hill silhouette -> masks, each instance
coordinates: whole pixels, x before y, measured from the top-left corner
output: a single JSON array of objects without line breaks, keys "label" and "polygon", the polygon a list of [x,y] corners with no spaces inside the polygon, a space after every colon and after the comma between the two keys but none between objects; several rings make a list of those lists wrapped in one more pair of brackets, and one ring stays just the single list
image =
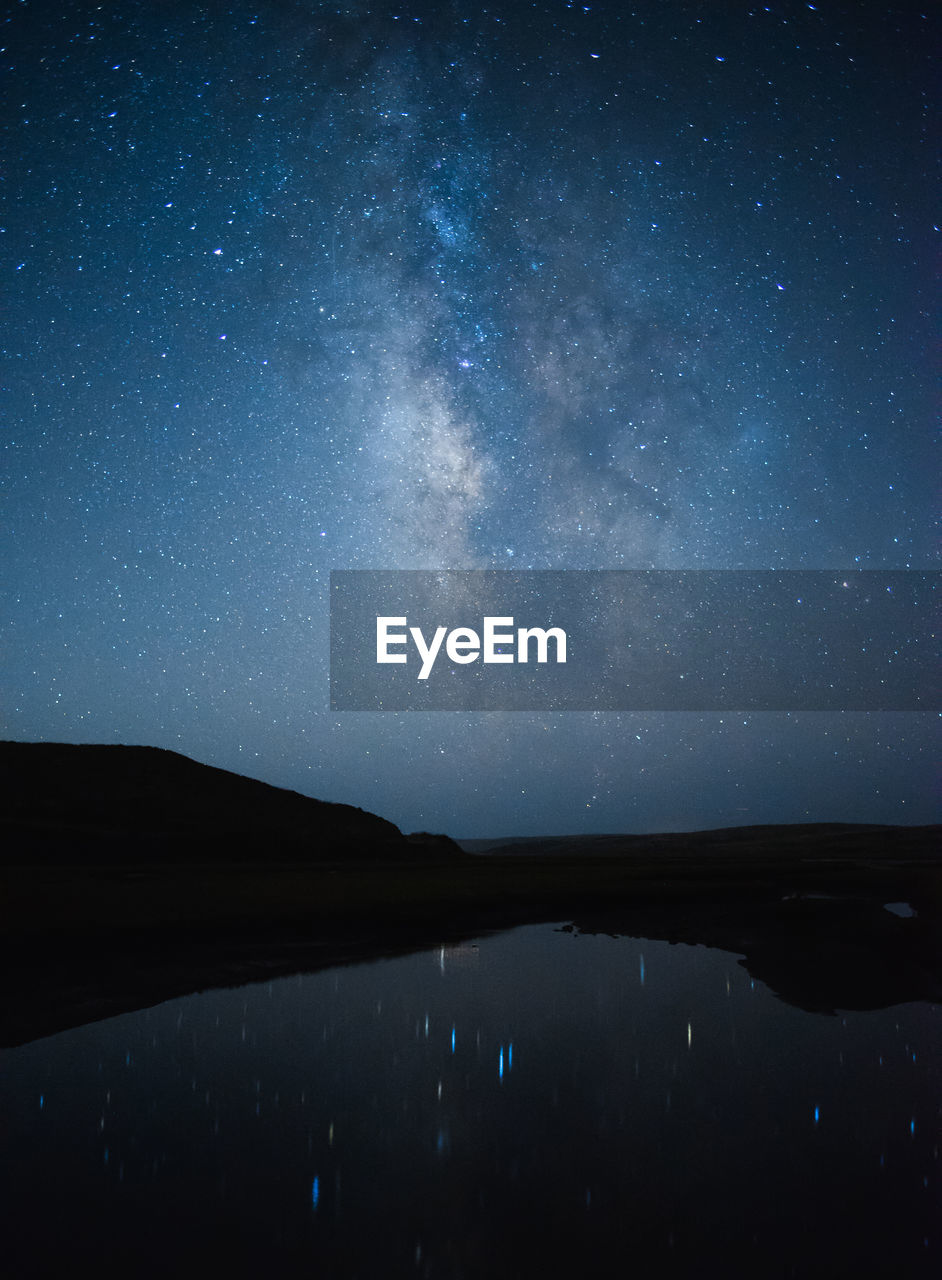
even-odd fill
[{"label": "hill silhouette", "polygon": [[938,827],[895,827],[840,823],[742,827],[700,832],[466,841],[465,850],[446,836],[422,832],[407,836],[391,823],[357,807],[316,800],[153,747],[2,743],[0,755],[0,1046],[206,987],[241,983],[471,938],[481,933],[538,921],[569,921],[569,930],[702,943],[740,954],[748,971],[796,1006],[815,1011],[876,1008],[898,1002],[942,999],[942,868]]},{"label": "hill silhouette", "polygon": [[444,837],[409,839],[393,823],[357,807],[315,799],[192,760],[171,750],[140,746],[0,742],[0,787],[5,798],[2,816],[3,861],[120,863],[147,861],[283,859],[295,861],[356,858],[419,858],[459,849]]}]

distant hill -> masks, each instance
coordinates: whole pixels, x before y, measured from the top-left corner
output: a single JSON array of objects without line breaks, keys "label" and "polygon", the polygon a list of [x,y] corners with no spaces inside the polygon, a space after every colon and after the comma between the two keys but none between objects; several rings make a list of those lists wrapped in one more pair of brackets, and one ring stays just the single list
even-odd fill
[{"label": "distant hill", "polygon": [[0,833],[2,862],[138,862],[152,860],[315,860],[357,858],[426,858],[459,849],[445,838],[412,842],[391,822],[353,806],[322,801],[197,762],[175,752],[151,747],[0,742]]},{"label": "distant hill", "polygon": [[754,855],[796,857],[858,857],[870,851],[882,857],[905,857],[938,848],[939,826],[907,826],[826,822],[822,823],[751,825],[694,831],[639,834],[608,834],[461,839],[457,842],[466,853],[494,857],[607,857],[637,860]]}]

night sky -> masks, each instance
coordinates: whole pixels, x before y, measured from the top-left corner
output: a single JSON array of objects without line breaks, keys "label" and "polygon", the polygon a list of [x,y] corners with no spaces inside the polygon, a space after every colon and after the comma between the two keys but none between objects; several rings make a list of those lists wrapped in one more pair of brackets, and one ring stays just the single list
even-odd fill
[{"label": "night sky", "polygon": [[348,568],[688,568],[915,569],[935,567],[930,364],[935,150],[929,12],[897,4],[494,4],[116,3],[5,5],[2,230],[4,295],[2,736],[25,740],[148,743],[319,797],[362,805],[400,824],[463,836],[666,829],[809,820],[922,822],[936,819],[931,777],[937,721],[930,713],[365,713],[328,711],[328,571]]}]

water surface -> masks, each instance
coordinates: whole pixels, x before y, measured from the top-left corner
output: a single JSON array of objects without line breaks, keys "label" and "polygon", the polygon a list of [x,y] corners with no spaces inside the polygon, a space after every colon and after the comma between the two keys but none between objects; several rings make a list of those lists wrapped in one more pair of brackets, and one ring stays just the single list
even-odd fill
[{"label": "water surface", "polygon": [[779,1001],[725,952],[677,944],[582,935],[539,924],[453,948],[183,998],[0,1053],[0,1101],[4,1123],[0,1226],[8,1275],[68,1274],[85,1260],[102,1274],[335,1276],[500,1277],[603,1274],[615,1258],[626,1275],[698,1275],[933,1274],[939,1265],[940,1009],[923,1003],[830,1017],[802,1012]]}]

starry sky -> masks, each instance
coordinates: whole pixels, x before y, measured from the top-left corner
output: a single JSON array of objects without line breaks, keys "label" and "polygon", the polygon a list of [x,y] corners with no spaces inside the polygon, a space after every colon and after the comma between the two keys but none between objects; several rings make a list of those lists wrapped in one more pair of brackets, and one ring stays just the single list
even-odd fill
[{"label": "starry sky", "polygon": [[323,798],[362,805],[401,825],[466,836],[671,829],[802,820],[932,822],[936,717],[928,713],[359,713],[328,710],[328,573],[334,569],[922,569],[936,567],[930,366],[935,154],[929,11],[913,5],[693,3],[320,4],[307,1],[21,3],[4,6],[2,71],[3,491],[0,731],[9,739],[152,744]]}]

